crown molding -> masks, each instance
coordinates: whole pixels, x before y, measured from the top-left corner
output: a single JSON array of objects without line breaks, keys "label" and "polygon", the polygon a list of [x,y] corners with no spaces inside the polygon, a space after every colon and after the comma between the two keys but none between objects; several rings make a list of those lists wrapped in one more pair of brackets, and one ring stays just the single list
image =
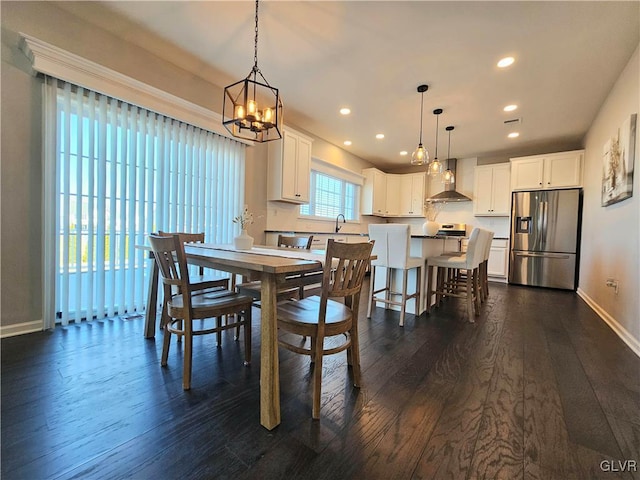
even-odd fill
[{"label": "crown molding", "polygon": [[[33,75],[43,74],[66,81],[170,117],[219,134],[229,138],[228,132],[222,124],[222,116],[218,113],[108,68],[24,33],[20,33],[19,49],[27,56],[31,63]],[[244,140],[244,144],[253,144]]]}]

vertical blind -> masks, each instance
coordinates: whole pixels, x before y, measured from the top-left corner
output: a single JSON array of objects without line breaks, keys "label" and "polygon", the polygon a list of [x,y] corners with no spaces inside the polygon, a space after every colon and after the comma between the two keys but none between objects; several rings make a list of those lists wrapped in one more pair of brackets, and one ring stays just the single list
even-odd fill
[{"label": "vertical blind", "polygon": [[143,310],[146,302],[149,264],[148,252],[134,247],[147,243],[146,234],[156,231],[204,232],[207,243],[231,243],[233,236],[233,217],[243,209],[245,147],[236,141],[92,91],[47,77],[45,84],[45,166],[44,170],[45,262],[45,289],[53,281],[53,292],[45,292],[45,327],[53,328],[56,316],[63,325],[73,321],[119,315]]}]

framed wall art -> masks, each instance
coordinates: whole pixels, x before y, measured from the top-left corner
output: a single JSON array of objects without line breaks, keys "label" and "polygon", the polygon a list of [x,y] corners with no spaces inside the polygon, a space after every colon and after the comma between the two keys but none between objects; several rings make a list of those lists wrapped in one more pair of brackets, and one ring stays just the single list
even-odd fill
[{"label": "framed wall art", "polygon": [[621,126],[616,134],[607,141],[603,148],[602,202],[602,206],[606,207],[631,197],[633,193],[633,173],[635,161],[638,154],[637,141],[637,113],[633,113]]}]

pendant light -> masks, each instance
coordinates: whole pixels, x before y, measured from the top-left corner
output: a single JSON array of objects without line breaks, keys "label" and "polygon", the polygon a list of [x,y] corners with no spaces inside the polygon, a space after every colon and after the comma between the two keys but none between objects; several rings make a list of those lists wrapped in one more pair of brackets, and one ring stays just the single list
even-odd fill
[{"label": "pendant light", "polygon": [[448,133],[449,136],[448,141],[447,169],[443,172],[442,183],[446,185],[451,185],[455,183],[455,176],[453,171],[449,168],[450,152],[450,139],[451,131],[454,130],[454,126],[447,126],[445,129]]},{"label": "pendant light", "polygon": [[420,125],[420,134],[418,147],[416,149],[413,153],[411,159],[411,164],[418,166],[423,165],[427,163],[429,159],[429,155],[427,149],[423,147],[422,141],[423,125],[423,118],[424,94],[428,89],[428,85],[424,84],[417,87],[417,91],[421,94],[421,102]]},{"label": "pendant light", "polygon": [[433,113],[436,117],[436,129],[435,152],[435,157],[433,161],[428,164],[427,171],[428,175],[432,175],[433,176],[441,174],[443,169],[442,163],[438,159],[438,155],[437,151],[438,147],[438,135],[439,131],[438,124],[439,115],[444,111],[440,108],[434,110]]},{"label": "pendant light", "polygon": [[255,1],[255,9],[254,65],[247,77],[225,88],[223,100],[223,126],[235,137],[260,143],[275,140],[282,138],[282,112],[283,108],[278,89],[270,86],[258,67],[258,0]]}]

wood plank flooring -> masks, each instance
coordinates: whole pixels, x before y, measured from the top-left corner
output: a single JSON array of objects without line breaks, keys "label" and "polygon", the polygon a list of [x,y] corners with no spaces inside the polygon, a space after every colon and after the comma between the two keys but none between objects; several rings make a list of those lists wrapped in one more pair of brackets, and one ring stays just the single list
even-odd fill
[{"label": "wood plank flooring", "polygon": [[[321,421],[311,420],[311,370],[309,359],[280,349],[282,424],[270,433],[259,425],[259,310],[254,310],[254,364],[245,369],[241,343],[234,342],[229,330],[220,349],[216,347],[214,335],[198,337],[194,343],[192,391],[184,392],[181,387],[182,346],[172,344],[168,368],[160,368],[161,334],[154,340],[143,339],[143,317],[114,318],[6,339],[1,342],[1,478],[10,479],[304,479],[640,479],[640,359],[572,292],[491,284],[490,295],[474,325],[466,322],[463,303],[452,299],[429,316],[407,317],[404,329],[397,326],[399,313],[377,309],[371,320],[364,318],[364,298],[360,323],[363,387],[353,389],[343,353],[327,358],[324,364]],[[636,461],[636,469],[623,471],[618,461]]]}]

